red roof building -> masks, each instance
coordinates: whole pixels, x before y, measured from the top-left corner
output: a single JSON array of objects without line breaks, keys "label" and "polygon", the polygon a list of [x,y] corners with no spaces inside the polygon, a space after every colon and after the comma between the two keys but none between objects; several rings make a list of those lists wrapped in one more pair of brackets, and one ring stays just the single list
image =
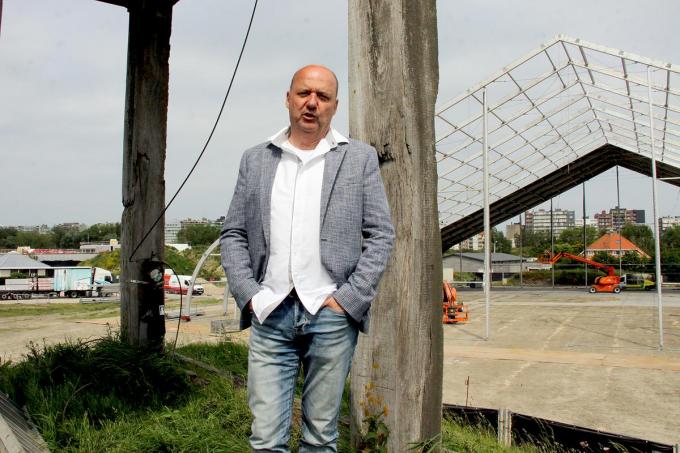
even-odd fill
[{"label": "red roof building", "polygon": [[638,247],[632,242],[619,234],[615,232],[604,234],[604,235],[591,244],[586,249],[586,257],[592,257],[595,253],[603,251],[612,255],[618,257],[620,252],[623,256],[627,252],[634,252],[645,258],[649,258],[648,254]]}]

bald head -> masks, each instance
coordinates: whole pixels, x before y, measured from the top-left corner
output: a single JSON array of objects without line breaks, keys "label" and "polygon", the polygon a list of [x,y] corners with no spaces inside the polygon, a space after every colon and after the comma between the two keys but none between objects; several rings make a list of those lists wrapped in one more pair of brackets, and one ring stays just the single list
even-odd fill
[{"label": "bald head", "polygon": [[322,65],[307,65],[297,70],[294,74],[291,80],[290,87],[292,90],[293,85],[297,78],[306,76],[307,74],[315,72],[321,74],[328,76],[328,75],[332,76],[335,83],[335,91],[334,95],[336,99],[338,94],[339,88],[339,83],[337,77],[333,71],[326,67]]},{"label": "bald head", "polygon": [[309,65],[298,70],[293,76],[289,90],[286,95],[286,106],[289,112],[290,126],[289,140],[292,144],[300,149],[314,149],[319,142],[329,132],[331,121],[337,110],[338,102],[337,96],[338,88],[338,82],[334,73],[326,67],[318,65]]}]

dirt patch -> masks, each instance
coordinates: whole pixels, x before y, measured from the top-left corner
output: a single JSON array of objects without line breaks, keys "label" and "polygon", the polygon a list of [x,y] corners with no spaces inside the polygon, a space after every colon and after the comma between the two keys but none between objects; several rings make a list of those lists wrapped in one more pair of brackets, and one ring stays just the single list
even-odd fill
[{"label": "dirt patch", "polygon": [[[68,299],[34,300],[18,303],[0,302],[0,361],[21,360],[22,356],[29,351],[29,344],[51,344],[78,339],[91,339],[107,335],[110,332],[118,332],[120,325],[119,304],[110,302],[79,305],[77,300]],[[182,321],[179,325],[179,334],[176,341],[179,345],[201,341],[218,341],[220,336],[210,334],[210,321],[224,318],[224,309],[222,303],[215,303],[214,299],[204,296],[192,298],[192,316],[190,322]],[[166,320],[166,341],[174,342],[178,324],[178,319]],[[29,310],[31,315],[2,316],[2,310]],[[180,298],[173,296],[167,300],[168,310],[177,310]],[[41,310],[48,313],[40,314]]]}]

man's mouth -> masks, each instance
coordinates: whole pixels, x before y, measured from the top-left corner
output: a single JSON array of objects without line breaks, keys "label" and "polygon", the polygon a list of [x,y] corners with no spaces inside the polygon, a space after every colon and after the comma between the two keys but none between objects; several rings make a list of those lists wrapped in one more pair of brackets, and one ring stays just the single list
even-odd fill
[{"label": "man's mouth", "polygon": [[316,118],[316,116],[314,114],[310,113],[303,113],[302,117],[306,120],[315,120]]}]

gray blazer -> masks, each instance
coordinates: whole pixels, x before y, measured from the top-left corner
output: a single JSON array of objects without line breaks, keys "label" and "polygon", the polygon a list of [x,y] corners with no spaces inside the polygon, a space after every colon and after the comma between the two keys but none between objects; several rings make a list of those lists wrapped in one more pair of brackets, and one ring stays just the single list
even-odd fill
[{"label": "gray blazer", "polygon": [[[361,142],[349,139],[349,143],[342,143],[326,154],[322,187],[320,217],[320,247],[321,261],[338,288],[333,297],[359,325],[360,330],[366,334],[369,323],[369,310],[394,242],[394,232],[375,149]],[[272,185],[282,151],[269,141],[247,150],[242,156],[236,186],[221,234],[221,260],[226,273],[230,289],[241,311],[241,330],[251,325],[251,312],[244,309],[254,295],[260,291],[269,256],[270,228],[277,228],[269,222]]]}]

